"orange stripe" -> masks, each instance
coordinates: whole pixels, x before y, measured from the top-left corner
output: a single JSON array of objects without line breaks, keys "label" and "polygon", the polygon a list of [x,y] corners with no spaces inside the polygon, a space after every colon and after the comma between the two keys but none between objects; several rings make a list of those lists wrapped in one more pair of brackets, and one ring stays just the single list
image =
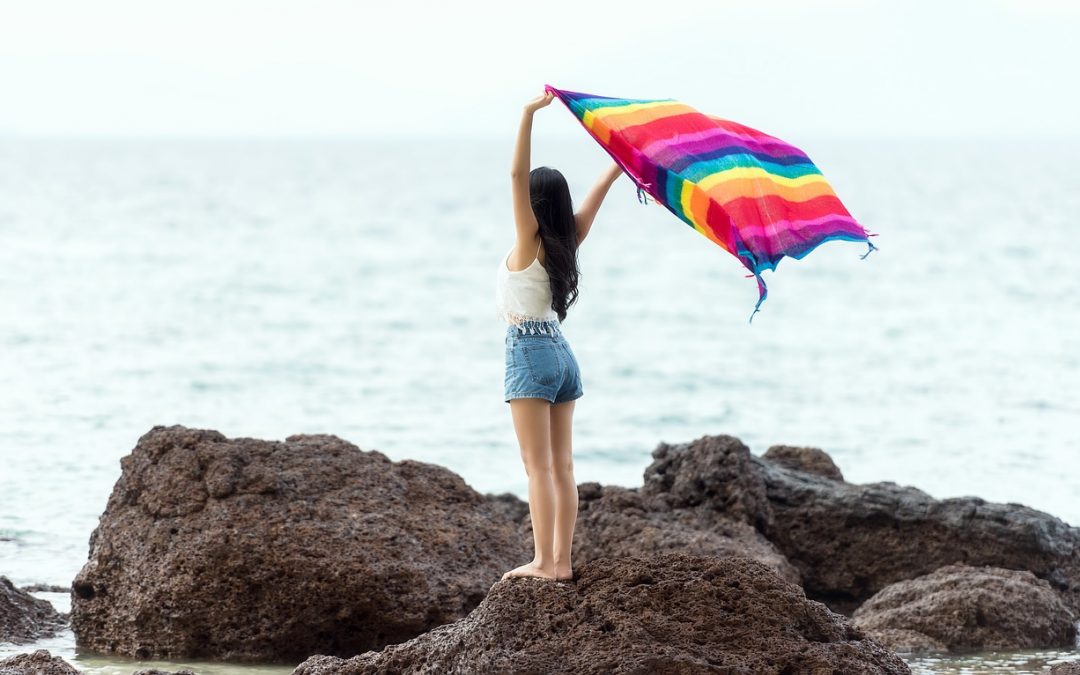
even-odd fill
[{"label": "orange stripe", "polygon": [[[729,252],[733,252],[725,242],[719,238],[707,224],[707,217],[710,201],[710,197],[694,183],[684,183],[684,189],[689,189],[689,208],[685,212],[693,222],[696,229],[709,239]],[[686,199],[682,205],[686,206]]]},{"label": "orange stripe", "polygon": [[616,107],[596,116],[596,119],[601,120],[610,128],[614,130],[621,130],[631,126],[636,126],[675,115],[698,112],[692,108],[682,103],[671,103],[673,104],[646,108],[630,112],[620,112]]},{"label": "orange stripe", "polygon": [[706,193],[722,204],[734,199],[749,197],[754,198],[772,195],[778,196],[790,202],[801,202],[823,196],[835,196],[834,192],[827,182],[817,181],[794,187],[780,184],[766,178],[749,178],[728,180],[712,187]]}]

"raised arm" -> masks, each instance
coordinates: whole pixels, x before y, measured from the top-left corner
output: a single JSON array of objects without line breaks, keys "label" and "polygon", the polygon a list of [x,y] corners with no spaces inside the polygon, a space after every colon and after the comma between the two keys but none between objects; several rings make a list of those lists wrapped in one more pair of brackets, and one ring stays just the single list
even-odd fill
[{"label": "raised arm", "polygon": [[600,177],[591,189],[575,216],[579,246],[588,233],[599,208],[613,183],[623,172],[619,165],[613,163],[609,169]]},{"label": "raised arm", "polygon": [[554,99],[554,94],[549,92],[525,104],[517,138],[511,170],[511,175],[514,216],[518,242],[523,243],[527,242],[531,245],[539,228],[531,204],[529,182],[530,170],[531,136],[533,115],[535,111],[549,104]]}]

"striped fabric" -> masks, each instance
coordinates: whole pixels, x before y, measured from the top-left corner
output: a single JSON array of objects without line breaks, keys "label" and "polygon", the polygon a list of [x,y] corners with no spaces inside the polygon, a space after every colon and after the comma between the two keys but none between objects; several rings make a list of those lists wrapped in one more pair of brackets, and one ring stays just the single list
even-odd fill
[{"label": "striped fabric", "polygon": [[869,240],[870,234],[854,220],[815,165],[802,151],[779,139],[733,121],[707,115],[673,99],[622,99],[562,90],[546,85],[545,89],[559,98],[597,141],[637,184],[639,201],[649,195],[689,225],[739,259],[758,281],[759,297],[750,321],[768,294],[760,272],[774,269],[783,256],[800,259],[823,242],[836,239],[865,242],[869,247],[863,258],[876,248]]}]

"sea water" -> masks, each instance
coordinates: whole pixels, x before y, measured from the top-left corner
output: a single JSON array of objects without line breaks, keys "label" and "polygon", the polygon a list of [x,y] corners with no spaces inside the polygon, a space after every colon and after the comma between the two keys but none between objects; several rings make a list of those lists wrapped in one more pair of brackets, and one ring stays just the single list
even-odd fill
[{"label": "sea water", "polygon": [[[154,424],[180,424],[276,440],[297,433],[333,433],[367,450],[444,465],[481,492],[526,494],[526,480],[503,390],[503,326],[494,317],[495,270],[514,240],[507,140],[339,141],[2,141],[0,147],[0,572],[18,584],[69,584],[87,558],[88,540],[120,471],[119,461]],[[943,497],[968,495],[1028,505],[1080,525],[1080,266],[1074,250],[1080,199],[1077,144],[919,141],[842,141],[791,137],[812,157],[880,249],[861,261],[866,244],[834,241],[765,275],[770,295],[750,325],[757,287],[735,259],[657,204],[639,204],[629,178],[617,180],[580,252],[580,296],[562,327],[581,366],[584,394],[575,407],[574,455],[577,480],[637,486],[658,442],[686,442],[707,434],[734,434],[758,454],[778,443],[823,447],[851,482],[894,481]],[[534,143],[534,162],[562,169],[578,204],[610,160],[585,137]],[[1060,654],[986,655],[987,672],[1025,672]],[[130,673],[131,663],[80,654],[76,662],[93,672]],[[973,658],[950,670],[949,660],[912,661],[924,672],[982,672]],[[67,658],[77,658],[70,631],[44,644]],[[285,670],[199,666],[199,672],[253,673]],[[0,655],[35,647],[1,645]],[[63,605],[63,594],[38,594]]]}]

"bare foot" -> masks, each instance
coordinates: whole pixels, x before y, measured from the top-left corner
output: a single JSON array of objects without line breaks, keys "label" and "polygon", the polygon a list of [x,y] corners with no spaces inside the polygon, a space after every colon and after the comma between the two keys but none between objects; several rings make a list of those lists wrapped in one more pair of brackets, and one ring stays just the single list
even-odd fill
[{"label": "bare foot", "polygon": [[573,580],[573,572],[570,564],[556,563],[555,568],[555,578],[559,580]]},{"label": "bare foot", "polygon": [[554,569],[539,567],[534,562],[530,562],[507,572],[502,576],[501,581],[513,577],[536,577],[548,579],[555,579]]}]

